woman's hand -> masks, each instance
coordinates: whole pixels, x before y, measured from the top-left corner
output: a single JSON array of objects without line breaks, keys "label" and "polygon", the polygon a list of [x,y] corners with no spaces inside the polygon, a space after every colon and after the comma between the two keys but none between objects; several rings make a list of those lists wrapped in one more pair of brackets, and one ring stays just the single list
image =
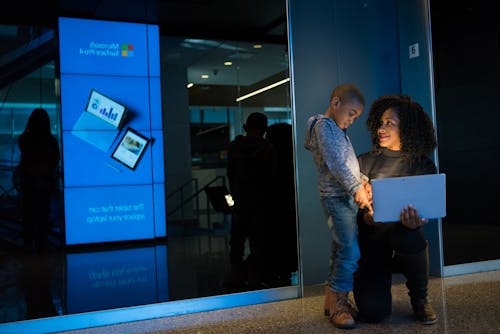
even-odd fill
[{"label": "woman's hand", "polygon": [[421,218],[418,213],[418,212],[412,205],[408,205],[401,211],[400,218],[401,223],[406,227],[411,229],[415,229],[427,223],[429,219]]}]

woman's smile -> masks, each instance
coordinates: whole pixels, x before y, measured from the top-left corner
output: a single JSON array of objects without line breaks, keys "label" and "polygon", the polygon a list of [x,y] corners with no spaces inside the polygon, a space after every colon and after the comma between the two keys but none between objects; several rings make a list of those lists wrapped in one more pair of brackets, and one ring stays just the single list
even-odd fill
[{"label": "woman's smile", "polygon": [[389,135],[383,134],[379,134],[379,139],[381,142],[389,139],[390,137]]}]

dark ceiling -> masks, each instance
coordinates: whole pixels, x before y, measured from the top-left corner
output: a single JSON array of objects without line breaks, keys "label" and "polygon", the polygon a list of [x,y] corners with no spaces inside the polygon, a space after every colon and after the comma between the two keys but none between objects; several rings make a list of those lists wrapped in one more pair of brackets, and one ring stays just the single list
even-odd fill
[{"label": "dark ceiling", "polygon": [[58,0],[40,1],[28,0],[6,0],[0,6],[0,24],[37,25],[55,28],[58,16],[154,23],[160,25],[160,31],[162,35],[247,41],[254,41],[272,43],[286,43],[286,5],[285,0]]},{"label": "dark ceiling", "polygon": [[[187,62],[189,81],[199,84],[193,76],[203,71],[215,72],[217,67],[218,76],[214,76],[189,91],[193,99],[199,103],[215,96],[222,97],[230,97],[231,101],[219,100],[218,105],[234,104],[234,69],[218,67],[227,56],[223,41],[231,41],[231,47],[237,47],[241,50],[248,50],[245,54],[253,57],[241,60],[239,79],[244,91],[251,91],[254,87],[258,88],[272,80],[280,80],[287,76],[286,0],[55,0],[44,1],[22,0],[11,0],[0,3],[0,58],[5,58],[19,49],[26,50],[26,44],[42,35],[53,34],[57,27],[57,18],[61,16],[83,18],[159,24],[161,36],[209,40],[218,42],[218,46],[202,51],[191,49],[182,50],[183,61]],[[35,55],[27,53],[15,60],[2,63],[0,79],[0,88],[29,73],[35,68],[46,63],[47,59],[40,57],[42,49],[38,48],[32,51]],[[250,49],[254,43],[267,45],[258,52]],[[53,55],[54,43],[47,43],[48,50],[44,54]],[[256,103],[267,95],[252,99]],[[272,92],[282,94],[286,92],[280,89]],[[175,49],[169,48],[170,54],[176,54]],[[276,100],[282,101],[286,97],[281,97]],[[263,100],[262,104],[271,105]]]}]

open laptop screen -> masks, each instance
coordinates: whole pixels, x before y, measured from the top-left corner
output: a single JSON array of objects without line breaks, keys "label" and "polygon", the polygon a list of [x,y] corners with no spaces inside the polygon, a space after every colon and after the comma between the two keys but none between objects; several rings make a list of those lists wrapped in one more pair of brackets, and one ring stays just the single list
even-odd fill
[{"label": "open laptop screen", "polygon": [[377,222],[392,222],[400,220],[400,214],[403,208],[410,204],[416,208],[420,216],[427,219],[446,217],[446,193],[445,174],[428,174],[423,175],[378,179],[371,180],[373,195],[374,220]]},{"label": "open laptop screen", "polygon": [[126,112],[126,107],[123,105],[99,92],[94,89],[92,89],[90,93],[86,108],[84,109],[88,112],[112,125],[118,129],[120,128]]}]

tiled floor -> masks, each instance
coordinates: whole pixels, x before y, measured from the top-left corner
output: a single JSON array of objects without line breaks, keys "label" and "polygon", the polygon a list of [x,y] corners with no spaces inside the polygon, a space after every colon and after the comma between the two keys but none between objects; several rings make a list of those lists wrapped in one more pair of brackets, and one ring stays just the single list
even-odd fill
[{"label": "tiled floor", "polygon": [[[338,333],[347,331],[334,328],[322,314],[323,286],[310,286],[305,288],[305,298],[221,310],[121,324],[64,332],[68,334],[158,333],[194,334],[247,333],[280,333],[293,334],[298,333],[311,334]],[[432,303],[439,317],[437,324],[428,326],[415,323],[412,317],[406,289],[400,276],[395,276],[395,282],[393,286],[393,313],[391,317],[379,324],[358,323],[356,329],[346,332],[361,333],[448,333],[453,334],[468,333],[500,333],[500,271],[487,272],[444,278],[432,278],[429,287]]]}]

